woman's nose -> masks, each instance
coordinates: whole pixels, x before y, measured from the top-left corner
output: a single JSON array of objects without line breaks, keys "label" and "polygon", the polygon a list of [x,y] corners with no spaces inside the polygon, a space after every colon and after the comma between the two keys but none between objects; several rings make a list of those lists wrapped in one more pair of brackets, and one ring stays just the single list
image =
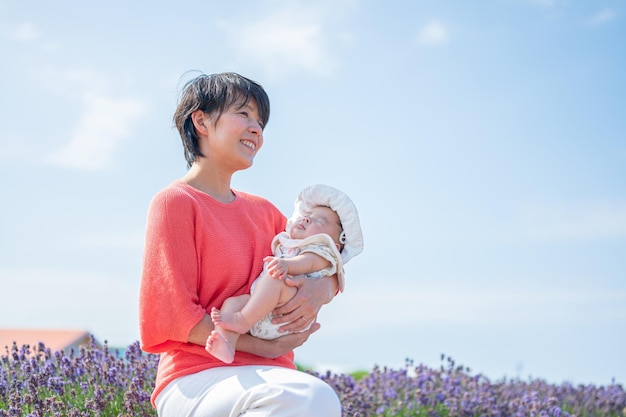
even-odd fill
[{"label": "woman's nose", "polygon": [[248,128],[250,132],[258,136],[261,136],[263,132],[263,130],[259,122],[255,120],[252,120],[249,125],[249,128]]}]

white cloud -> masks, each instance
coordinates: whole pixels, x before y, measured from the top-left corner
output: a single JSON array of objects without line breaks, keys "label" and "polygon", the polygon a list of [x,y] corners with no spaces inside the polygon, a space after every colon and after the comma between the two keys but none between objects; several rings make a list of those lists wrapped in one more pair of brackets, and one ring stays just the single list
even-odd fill
[{"label": "white cloud", "polygon": [[[29,46],[36,48],[35,52],[38,47],[40,51],[54,51],[59,49],[59,45],[54,41],[45,37],[39,27],[32,23],[28,22],[24,22],[16,25],[10,25],[4,26],[0,25],[0,29],[1,35],[6,35],[8,39],[19,43],[18,48],[24,48],[27,42]],[[21,55],[22,57],[33,51],[32,49],[20,49]]]},{"label": "white cloud", "polygon": [[522,215],[522,220],[524,224],[524,233],[526,237],[539,240],[582,240],[614,238],[626,238],[626,203],[593,203],[595,204],[545,205],[535,205],[526,207]]},{"label": "white cloud", "polygon": [[22,23],[15,29],[11,35],[12,38],[19,41],[28,41],[36,39],[40,37],[40,31],[33,24],[29,23]]},{"label": "white cloud", "polygon": [[111,168],[114,162],[114,153],[124,141],[132,137],[134,124],[148,112],[149,104],[146,100],[121,94],[117,96],[113,93],[122,83],[118,80],[112,80],[109,74],[94,70],[86,66],[62,68],[47,59],[47,55],[36,55],[31,65],[24,66],[24,74],[32,80],[35,87],[39,92],[37,98],[43,107],[58,107],[68,106],[63,117],[52,119],[53,126],[43,126],[50,132],[62,131],[62,138],[58,139],[59,134],[55,134],[56,143],[50,141],[48,145],[56,148],[38,146],[35,141],[43,135],[34,128],[30,130],[31,141],[25,140],[2,143],[3,158],[18,157],[27,153],[32,154],[45,153],[36,158],[41,162],[72,169],[96,171]]},{"label": "white cloud", "polygon": [[53,92],[60,97],[69,98],[74,101],[82,101],[86,104],[95,97],[100,96],[106,96],[106,92],[116,88],[114,84],[104,73],[84,67],[80,68],[73,67],[67,68],[57,66],[48,61],[43,61],[39,64],[43,67],[36,74],[40,85]]},{"label": "white cloud", "polygon": [[606,9],[601,10],[595,14],[587,21],[588,25],[593,26],[599,26],[604,24],[616,18],[617,15],[616,12],[608,8],[604,8]]},{"label": "white cloud", "polygon": [[61,148],[49,155],[46,160],[53,164],[74,169],[95,171],[110,168],[113,162],[113,155],[122,142],[131,137],[131,128],[134,123],[147,112],[148,105],[144,101],[134,98],[114,98],[96,95],[87,95],[84,100],[85,111],[69,142]]},{"label": "white cloud", "polygon": [[441,22],[437,21],[431,21],[423,27],[417,37],[418,43],[425,46],[434,46],[441,45],[447,43],[448,39],[448,30]]},{"label": "white cloud", "polygon": [[270,12],[265,16],[257,16],[253,22],[244,26],[228,21],[221,21],[219,25],[233,44],[239,61],[260,66],[272,76],[286,75],[299,71],[304,71],[325,76],[332,75],[339,65],[339,61],[333,54],[331,46],[335,43],[343,43],[351,37],[343,31],[335,33],[326,26],[333,5],[297,5],[291,4],[284,8]]}]

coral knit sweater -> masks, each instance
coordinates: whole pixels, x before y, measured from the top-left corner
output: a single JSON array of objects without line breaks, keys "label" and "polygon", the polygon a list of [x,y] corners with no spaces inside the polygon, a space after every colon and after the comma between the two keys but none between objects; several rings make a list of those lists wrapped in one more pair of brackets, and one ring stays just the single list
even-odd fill
[{"label": "coral knit sweater", "polygon": [[140,337],[142,349],[147,352],[161,354],[152,402],[169,382],[176,378],[213,367],[259,364],[295,368],[293,352],[275,359],[269,359],[237,351],[233,364],[226,365],[205,351],[204,347],[186,342],[190,331],[214,306],[219,308],[227,297],[249,293],[251,283],[262,271],[264,257],[271,254],[271,241],[276,234],[284,230],[286,218],[278,209],[265,199],[238,191],[232,203],[224,204],[180,181],[176,181],[155,195],[149,207],[139,304]]}]

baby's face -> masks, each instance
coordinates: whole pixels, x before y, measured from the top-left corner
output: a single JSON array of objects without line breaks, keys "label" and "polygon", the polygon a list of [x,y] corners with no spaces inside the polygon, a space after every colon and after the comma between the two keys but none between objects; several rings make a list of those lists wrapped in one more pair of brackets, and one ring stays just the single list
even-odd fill
[{"label": "baby's face", "polygon": [[290,232],[291,238],[298,239],[303,239],[319,233],[324,233],[329,235],[336,244],[339,240],[339,237],[342,230],[339,217],[336,212],[328,207],[320,206],[316,206],[293,224]]}]

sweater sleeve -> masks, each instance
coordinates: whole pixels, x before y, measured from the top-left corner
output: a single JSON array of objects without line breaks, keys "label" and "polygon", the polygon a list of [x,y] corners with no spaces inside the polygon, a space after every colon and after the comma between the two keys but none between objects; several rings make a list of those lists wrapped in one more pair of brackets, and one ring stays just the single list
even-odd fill
[{"label": "sweater sleeve", "polygon": [[151,202],[147,216],[146,235],[139,302],[139,323],[142,348],[148,352],[159,353],[186,342],[191,328],[197,324],[207,312],[199,303],[197,292],[198,278],[198,269],[196,255],[194,222],[195,208],[191,200],[182,193],[169,189],[158,193]]}]

